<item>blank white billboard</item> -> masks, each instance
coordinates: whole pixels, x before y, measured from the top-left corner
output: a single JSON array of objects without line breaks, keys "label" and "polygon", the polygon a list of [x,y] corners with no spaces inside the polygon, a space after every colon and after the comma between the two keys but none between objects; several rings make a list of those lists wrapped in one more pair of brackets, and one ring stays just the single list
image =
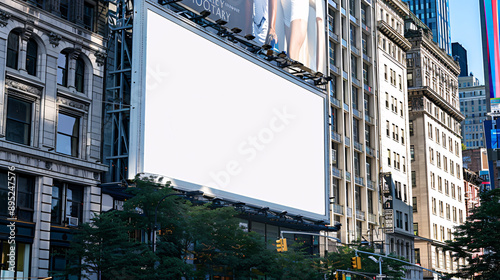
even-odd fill
[{"label": "blank white billboard", "polygon": [[[146,9],[142,28],[147,34],[142,38],[143,50],[137,57],[143,55],[145,64],[133,71],[141,71],[133,81],[142,85],[142,95],[133,106],[133,116],[139,116],[132,135],[131,143],[137,143],[136,155],[131,154],[130,171],[158,174],[173,179],[178,188],[201,189],[216,196],[282,211],[299,214],[311,218],[328,220],[327,201],[328,168],[326,124],[326,98],[323,94],[309,90],[289,80],[294,78],[283,74],[278,74],[263,63],[220,42],[218,38],[206,34],[179,21],[171,21],[172,16]],[[141,51],[137,48],[135,54]]]}]

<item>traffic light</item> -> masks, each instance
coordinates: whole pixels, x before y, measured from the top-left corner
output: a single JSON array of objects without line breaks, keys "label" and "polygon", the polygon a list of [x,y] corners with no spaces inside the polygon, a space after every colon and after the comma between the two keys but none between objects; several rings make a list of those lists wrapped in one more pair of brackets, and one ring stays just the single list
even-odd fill
[{"label": "traffic light", "polygon": [[361,269],[361,258],[359,257],[352,257],[351,260],[351,267],[354,269]]},{"label": "traffic light", "polygon": [[335,275],[335,280],[346,280],[346,275],[339,271],[337,271]]},{"label": "traffic light", "polygon": [[286,238],[281,238],[276,240],[276,247],[278,252],[282,252],[287,251],[287,243]]}]

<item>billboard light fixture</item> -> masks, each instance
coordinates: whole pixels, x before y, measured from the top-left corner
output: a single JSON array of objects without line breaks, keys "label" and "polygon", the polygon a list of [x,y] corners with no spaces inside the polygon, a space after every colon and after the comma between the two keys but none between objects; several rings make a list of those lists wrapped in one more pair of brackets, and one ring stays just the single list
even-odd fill
[{"label": "billboard light fixture", "polygon": [[216,20],[217,25],[223,26],[224,25],[228,23],[228,22],[222,19],[217,19],[219,20]]},{"label": "billboard light fixture", "polygon": [[251,34],[247,34],[243,37],[246,39],[250,41],[256,38],[255,37],[255,36]]},{"label": "billboard light fixture", "polygon": [[231,30],[231,32],[234,32],[232,33],[237,34],[241,32],[243,30],[237,27],[233,27]]}]

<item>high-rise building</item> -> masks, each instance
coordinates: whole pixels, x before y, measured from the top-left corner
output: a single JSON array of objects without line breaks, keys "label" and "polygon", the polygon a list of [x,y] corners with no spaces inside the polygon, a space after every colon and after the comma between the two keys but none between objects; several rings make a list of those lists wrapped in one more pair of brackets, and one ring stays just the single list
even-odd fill
[{"label": "high-rise building", "polygon": [[[23,279],[48,277],[50,272],[65,269],[64,251],[69,247],[73,228],[81,223],[90,221],[93,214],[100,212],[101,192],[99,186],[101,175],[108,168],[101,163],[101,133],[104,77],[106,8],[100,1],[25,1],[5,0],[0,2],[0,113],[2,121],[0,127],[0,239],[2,265],[0,269],[0,279]],[[18,200],[13,210],[8,202],[8,197]],[[12,246],[9,237],[15,237],[15,250],[9,251]],[[6,261],[10,258],[16,260],[10,264]],[[7,224],[12,231],[6,232]]]},{"label": "high-rise building", "polygon": [[[414,262],[413,216],[410,159],[410,147],[408,129],[408,107],[406,61],[406,52],[411,48],[411,44],[404,36],[404,19],[410,15],[407,5],[399,0],[390,0],[388,1],[376,1],[377,7],[377,58],[379,66],[377,70],[379,99],[378,97],[380,142],[380,167],[381,177],[385,179],[383,192],[384,230],[380,233],[387,252],[401,256]],[[421,272],[408,267],[406,279],[421,279]]]},{"label": "high-rise building", "polygon": [[460,102],[460,111],[465,117],[465,118],[461,125],[462,129],[461,133],[462,137],[462,142],[466,147],[466,149],[473,149],[486,147],[486,142],[484,138],[484,132],[483,123],[487,118],[487,102],[485,94],[485,85],[480,85],[478,79],[473,76],[458,77]]},{"label": "high-rise building", "polygon": [[341,1],[328,1],[329,59],[329,68],[332,78],[330,89],[331,117],[332,177],[332,190],[331,195],[334,199],[332,206],[332,222],[339,222],[343,225],[338,237],[344,242],[349,243],[358,240],[366,240],[373,241],[379,226],[378,222],[379,212],[377,183],[378,179],[378,163],[377,159],[378,139],[376,126],[378,114],[374,88],[376,71],[374,65],[376,45],[372,31],[376,28],[374,6],[363,0]]},{"label": "high-rise building", "polygon": [[439,48],[444,49],[447,54],[451,54],[451,36],[449,14],[449,0],[403,0],[408,3],[409,8],[421,21],[427,25],[432,32],[434,42],[438,43]]},{"label": "high-rise building", "polygon": [[459,43],[456,42],[452,43],[452,54],[453,58],[459,62],[460,68],[460,72],[459,77],[469,76],[468,75],[468,62],[467,53],[466,49]]},{"label": "high-rise building", "polygon": [[[433,42],[430,30],[415,17],[410,17],[406,23],[405,37],[410,41],[412,47],[407,54],[408,88],[409,101],[409,124],[412,186],[413,192],[413,217],[415,237],[415,254],[416,262],[427,268],[440,272],[447,273],[457,270],[459,262],[463,264],[462,259],[458,262],[452,259],[450,253],[442,249],[445,240],[451,239],[454,227],[465,221],[465,212],[464,192],[462,176],[462,163],[460,125],[464,118],[459,109],[458,82],[457,78],[460,71],[458,63],[441,49]],[[424,271],[424,279],[437,279],[437,276]]]}]

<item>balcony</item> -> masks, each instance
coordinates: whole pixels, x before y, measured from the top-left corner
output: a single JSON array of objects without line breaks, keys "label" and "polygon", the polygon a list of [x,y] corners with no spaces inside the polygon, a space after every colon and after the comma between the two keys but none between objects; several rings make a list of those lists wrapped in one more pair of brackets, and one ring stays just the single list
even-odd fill
[{"label": "balcony", "polygon": [[338,42],[338,35],[333,32],[334,31],[329,30],[329,35],[334,41]]},{"label": "balcony", "polygon": [[346,40],[342,38],[341,42],[342,40],[342,46],[346,48],[347,48],[347,41]]},{"label": "balcony", "polygon": [[346,15],[346,10],[342,7],[341,6],[341,11],[342,15],[346,16],[344,15]]},{"label": "balcony", "polygon": [[368,214],[368,222],[370,223],[377,224],[377,216],[375,214],[369,213]]},{"label": "balcony", "polygon": [[371,63],[371,60],[369,56],[368,58],[368,55],[364,53],[363,54],[363,58],[366,62]]},{"label": "balcony", "polygon": [[335,141],[339,143],[342,143],[342,140],[341,135],[334,131],[331,132],[331,137],[333,141]]},{"label": "balcony", "polygon": [[338,108],[342,108],[340,106],[340,101],[331,95],[330,96],[330,102],[335,106]]},{"label": "balcony", "polygon": [[346,207],[347,211],[346,210],[347,217],[352,218],[352,208],[348,207]]},{"label": "balcony", "polygon": [[354,141],[354,148],[360,152],[363,152],[363,144],[360,143],[356,141]]},{"label": "balcony", "polygon": [[369,92],[367,93],[372,93],[372,87],[371,87],[365,83],[364,86],[365,91]]},{"label": "balcony", "polygon": [[357,25],[359,25],[358,22],[357,18],[354,17],[354,16],[350,14],[349,17],[352,22]]},{"label": "balcony", "polygon": [[345,172],[346,176],[346,180],[350,182],[351,180],[351,173],[347,171]]},{"label": "balcony", "polygon": [[370,156],[375,158],[376,157],[374,149],[368,146],[366,146],[366,153]]},{"label": "balcony", "polygon": [[353,106],[353,114],[359,118],[362,118],[362,115],[360,111],[356,109],[354,109],[354,103]]},{"label": "balcony", "polygon": [[365,113],[365,121],[373,125],[374,125],[374,118]]},{"label": "balcony", "polygon": [[344,110],[349,111],[349,104],[348,106],[345,102],[344,104]]},{"label": "balcony", "polygon": [[332,176],[333,176],[339,179],[342,179],[342,174],[341,170],[340,170],[337,168],[332,166]]},{"label": "balcony", "polygon": [[360,55],[360,51],[352,44],[351,45],[351,49],[352,53],[353,53],[358,56]]},{"label": "balcony", "polygon": [[371,28],[364,23],[362,23],[362,29],[368,32],[369,33],[371,29]]},{"label": "balcony", "polygon": [[375,190],[376,183],[375,182],[368,179],[367,180],[367,188],[372,191],[376,191]]},{"label": "balcony", "polygon": [[350,145],[350,138],[346,136],[345,137],[345,145],[349,147]]},{"label": "balcony", "polygon": [[332,0],[328,0],[329,6],[330,4],[333,8],[338,9],[337,7],[337,3],[336,3]]},{"label": "balcony", "polygon": [[360,81],[354,77],[352,77],[352,82],[359,87],[361,87]]},{"label": "balcony", "polygon": [[344,206],[342,205],[336,204],[332,204],[332,209],[335,214],[344,215]]},{"label": "balcony", "polygon": [[330,63],[330,70],[337,74],[338,75],[340,75],[339,68],[334,65],[335,64]]},{"label": "balcony", "polygon": [[356,219],[361,220],[363,220],[364,222],[365,218],[365,212],[364,212],[360,210],[356,210]]},{"label": "balcony", "polygon": [[355,177],[355,182],[357,185],[364,186],[364,181],[362,177],[356,176]]},{"label": "balcony", "polygon": [[347,72],[343,71],[342,76],[343,74],[343,78],[347,80],[348,79],[348,75]]}]

